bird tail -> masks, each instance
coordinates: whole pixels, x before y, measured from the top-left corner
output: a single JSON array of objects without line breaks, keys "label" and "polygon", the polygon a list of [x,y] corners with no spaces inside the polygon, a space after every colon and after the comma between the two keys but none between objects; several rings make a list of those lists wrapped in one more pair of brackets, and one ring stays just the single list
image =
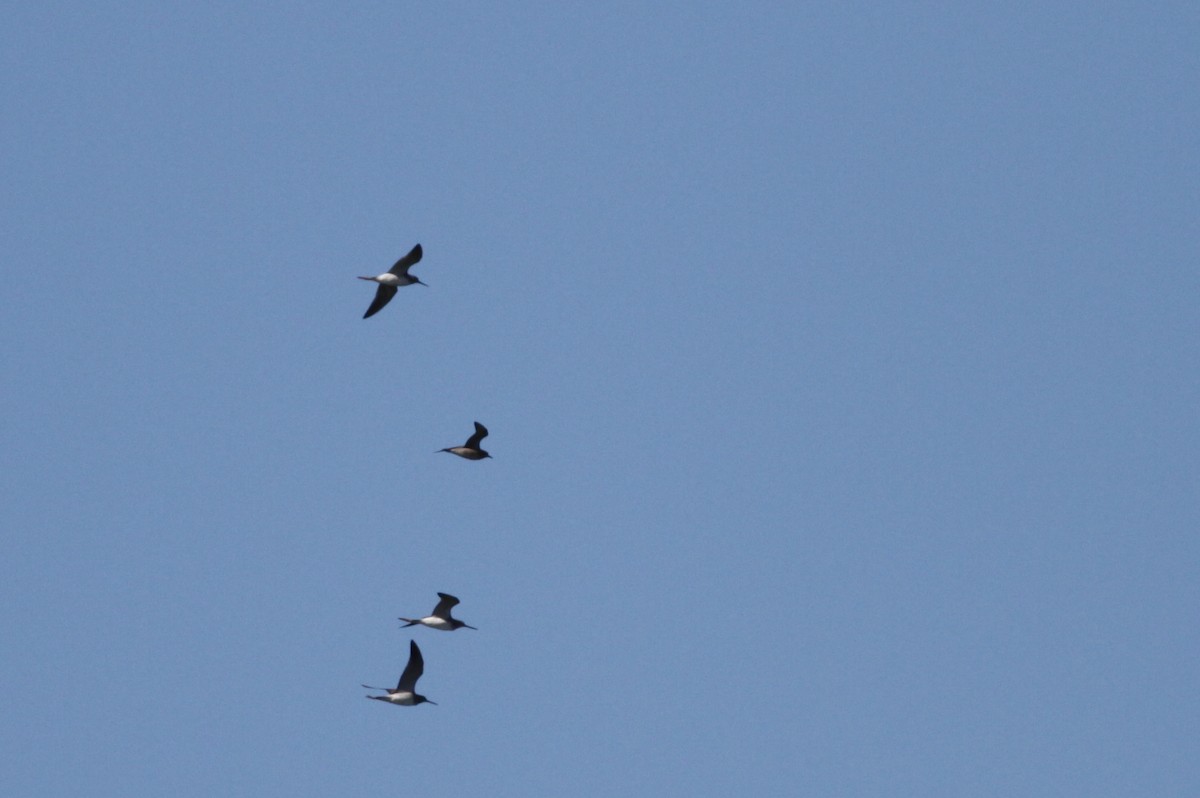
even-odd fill
[{"label": "bird tail", "polygon": [[399,620],[406,621],[405,625],[400,628],[407,628],[419,624],[419,621],[411,619],[405,618],[399,618]]},{"label": "bird tail", "polygon": [[375,278],[371,276],[359,276],[358,279],[362,280],[373,281],[376,279]]}]

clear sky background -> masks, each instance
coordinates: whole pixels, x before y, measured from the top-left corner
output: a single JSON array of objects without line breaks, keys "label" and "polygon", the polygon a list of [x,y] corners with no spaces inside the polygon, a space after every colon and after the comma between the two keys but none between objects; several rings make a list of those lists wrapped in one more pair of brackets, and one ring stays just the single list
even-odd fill
[{"label": "clear sky background", "polygon": [[[0,444],[1,792],[7,796],[1096,796],[1200,795],[1200,322],[1200,14],[1195,3],[651,3],[614,2],[10,3],[0,15],[0,242],[4,262]],[[396,707],[365,701],[359,683],[394,684],[413,638],[426,653],[421,691],[440,706]],[[379,316],[361,320],[375,287],[354,278],[380,272],[420,241],[424,287],[405,288]],[[427,614],[439,590],[457,594],[471,631],[398,630],[397,615]],[[475,419],[489,425],[492,460],[474,463],[434,451],[464,441]]]}]

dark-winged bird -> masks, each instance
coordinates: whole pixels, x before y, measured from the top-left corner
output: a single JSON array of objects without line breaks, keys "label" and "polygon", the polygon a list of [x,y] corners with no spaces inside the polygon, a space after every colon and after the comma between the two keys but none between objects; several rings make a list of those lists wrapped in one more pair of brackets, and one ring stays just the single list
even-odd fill
[{"label": "dark-winged bird", "polygon": [[436,703],[415,692],[416,683],[423,673],[424,664],[422,655],[415,641],[410,641],[410,657],[395,689],[368,686],[362,685],[365,689],[384,690],[387,694],[381,696],[371,695],[366,697],[372,699],[389,702],[398,705],[410,706],[426,702],[436,705]]},{"label": "dark-winged bird", "polygon": [[408,269],[422,259],[423,251],[421,245],[417,244],[409,253],[396,262],[388,272],[375,276],[360,276],[358,279],[376,282],[379,286],[373,301],[363,317],[365,320],[375,314],[390,302],[397,292],[399,287],[415,284],[427,285],[414,275],[409,274]]},{"label": "dark-winged bird", "polygon": [[471,629],[477,629],[451,616],[451,610],[460,603],[459,599],[449,594],[438,592],[440,600],[430,615],[422,618],[414,619],[402,617],[398,619],[406,622],[404,628],[416,625],[422,625],[433,629],[451,631],[464,627]]},{"label": "dark-winged bird", "polygon": [[439,452],[448,452],[470,460],[479,460],[491,457],[488,452],[480,448],[480,443],[488,434],[488,430],[483,425],[474,421],[475,432],[463,445],[439,450]]}]

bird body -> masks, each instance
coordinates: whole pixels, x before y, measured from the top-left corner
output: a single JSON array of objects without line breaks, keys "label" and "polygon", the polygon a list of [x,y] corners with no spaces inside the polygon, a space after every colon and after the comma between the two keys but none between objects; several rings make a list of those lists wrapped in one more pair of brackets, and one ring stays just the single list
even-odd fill
[{"label": "bird body", "polygon": [[393,691],[389,690],[387,695],[379,696],[367,696],[367,698],[389,702],[393,704],[407,706],[413,706],[419,703],[428,702],[428,699],[417,700],[418,696],[414,693],[409,691]]},{"label": "bird body", "polygon": [[462,446],[447,448],[439,451],[451,453],[469,460],[479,460],[491,456],[474,449]]},{"label": "bird body", "polygon": [[397,261],[388,272],[374,276],[360,276],[358,279],[376,282],[379,286],[374,299],[363,317],[365,319],[371,317],[389,303],[400,287],[415,284],[427,285],[416,276],[408,273],[409,268],[421,260],[423,253],[421,245],[417,244],[409,253]]},{"label": "bird body", "polygon": [[439,592],[440,601],[429,616],[417,619],[403,618],[398,618],[406,623],[404,628],[416,625],[422,625],[436,630],[451,631],[461,628],[477,629],[460,620],[453,618],[451,614],[452,608],[460,603],[459,599],[451,595]]},{"label": "bird body", "polygon": [[422,703],[436,704],[415,691],[416,683],[423,673],[424,666],[423,657],[415,641],[410,641],[410,657],[395,689],[362,685],[365,689],[384,690],[386,695],[379,696],[373,695],[365,696],[370,699],[385,701],[396,705],[411,706]]},{"label": "bird body", "polygon": [[405,275],[396,275],[389,272],[374,276],[360,276],[358,279],[376,282],[384,286],[400,287],[412,284],[417,282],[416,278]]},{"label": "bird body", "polygon": [[474,421],[475,433],[463,445],[441,449],[439,452],[448,452],[469,460],[479,460],[492,457],[488,452],[480,448],[480,444],[483,438],[487,437],[488,431],[483,425]]},{"label": "bird body", "polygon": [[406,621],[405,627],[415,625],[423,625],[430,628],[438,630],[453,631],[456,627],[450,621],[433,616],[428,616],[423,618],[417,619],[399,618]]}]

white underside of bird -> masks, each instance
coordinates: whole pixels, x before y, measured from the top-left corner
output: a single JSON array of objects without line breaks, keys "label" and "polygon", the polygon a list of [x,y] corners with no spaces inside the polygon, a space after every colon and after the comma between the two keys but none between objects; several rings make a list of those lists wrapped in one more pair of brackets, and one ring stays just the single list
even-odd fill
[{"label": "white underside of bird", "polygon": [[358,279],[376,282],[380,284],[395,287],[400,287],[409,285],[416,282],[406,277],[402,277],[389,273],[384,273],[376,276],[360,276]]},{"label": "white underside of bird", "polygon": [[419,619],[414,619],[417,623],[433,629],[450,631],[454,629],[453,625],[448,620],[432,616]]},{"label": "white underside of bird", "polygon": [[483,455],[477,450],[465,447],[452,447],[445,450],[450,453],[469,459],[483,459]]},{"label": "white underside of bird", "polygon": [[366,696],[370,699],[386,701],[395,704],[409,706],[415,705],[414,694],[406,691],[406,692],[391,693],[383,696]]}]

